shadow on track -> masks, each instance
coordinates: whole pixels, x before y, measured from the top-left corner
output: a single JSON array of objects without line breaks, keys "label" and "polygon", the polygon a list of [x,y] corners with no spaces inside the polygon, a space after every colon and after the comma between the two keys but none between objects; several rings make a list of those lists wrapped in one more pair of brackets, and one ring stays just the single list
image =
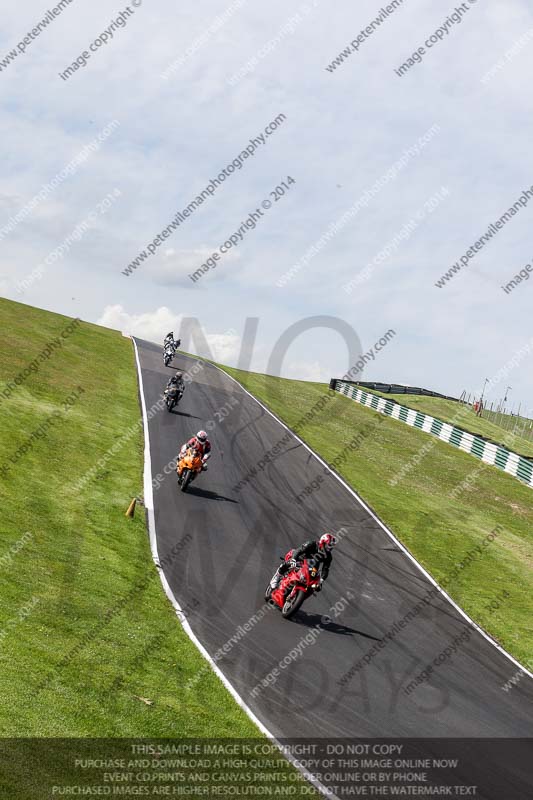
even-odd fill
[{"label": "shadow on track", "polygon": [[375,641],[380,641],[380,637],[375,637],[362,631],[343,625],[337,623],[332,620],[325,622],[325,618],[329,619],[328,615],[321,615],[314,613],[309,613],[300,609],[289,621],[308,627],[320,627],[326,632],[350,636],[355,634]]},{"label": "shadow on track", "polygon": [[202,417],[199,417],[195,415],[193,415],[183,411],[181,411],[177,408],[170,411],[167,413],[174,414],[175,414],[179,416],[186,417],[194,419],[202,419]]},{"label": "shadow on track", "polygon": [[232,503],[238,504],[239,501],[224,496],[217,493],[213,491],[203,489],[190,485],[187,490],[187,494],[193,495],[207,499],[224,501]]}]

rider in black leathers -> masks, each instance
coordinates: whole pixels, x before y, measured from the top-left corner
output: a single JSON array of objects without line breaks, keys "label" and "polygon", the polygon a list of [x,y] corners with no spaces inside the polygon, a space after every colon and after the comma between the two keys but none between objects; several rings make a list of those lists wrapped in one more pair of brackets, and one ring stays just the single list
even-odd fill
[{"label": "rider in black leathers", "polygon": [[181,343],[181,339],[175,340],[174,341],[173,331],[172,331],[167,334],[167,335],[164,340],[164,347],[168,346],[166,345],[171,345],[174,350],[178,348]]},{"label": "rider in black leathers", "polygon": [[166,387],[167,389],[172,388],[177,388],[180,393],[180,397],[182,396],[185,390],[185,383],[183,379],[183,373],[179,370],[175,375],[170,378],[168,382]]},{"label": "rider in black leathers", "polygon": [[304,559],[313,559],[317,565],[321,567],[321,577],[323,581],[327,578],[332,561],[332,555],[331,551],[337,542],[335,536],[329,533],[325,533],[317,540],[308,540],[297,548],[290,550],[285,557],[285,559],[276,572],[271,581],[270,586],[274,589],[278,587],[283,576],[293,569]]}]

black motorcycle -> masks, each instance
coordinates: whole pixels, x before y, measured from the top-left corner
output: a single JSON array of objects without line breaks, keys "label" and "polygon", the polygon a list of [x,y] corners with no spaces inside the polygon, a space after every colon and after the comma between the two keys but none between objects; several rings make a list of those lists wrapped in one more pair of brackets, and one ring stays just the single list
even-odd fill
[{"label": "black motorcycle", "polygon": [[177,406],[182,396],[182,392],[175,387],[169,387],[165,389],[164,396],[165,401],[167,409],[170,413]]}]

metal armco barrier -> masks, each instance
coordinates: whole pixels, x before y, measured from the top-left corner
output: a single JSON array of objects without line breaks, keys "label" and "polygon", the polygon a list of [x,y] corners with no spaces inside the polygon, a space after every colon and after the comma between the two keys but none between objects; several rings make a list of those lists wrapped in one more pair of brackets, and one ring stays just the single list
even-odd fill
[{"label": "metal armco barrier", "polygon": [[389,399],[358,388],[349,382],[333,378],[330,382],[330,388],[354,400],[362,405],[373,409],[410,426],[415,427],[481,460],[486,463],[502,470],[533,488],[533,460],[524,457],[505,448],[429,415],[409,408]]},{"label": "metal armco barrier", "polygon": [[[441,394],[437,392],[420,387],[416,387],[399,384],[394,384],[378,382],[354,381],[343,381],[349,384],[377,391],[382,393],[419,395],[449,400],[459,402],[458,398]],[[340,379],[333,379],[330,383],[330,388],[335,388],[332,384]]]}]

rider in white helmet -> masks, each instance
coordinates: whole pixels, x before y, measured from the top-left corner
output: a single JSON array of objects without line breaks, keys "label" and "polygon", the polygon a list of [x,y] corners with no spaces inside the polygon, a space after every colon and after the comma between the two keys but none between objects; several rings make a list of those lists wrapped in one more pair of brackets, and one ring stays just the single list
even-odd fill
[{"label": "rider in white helmet", "polygon": [[201,430],[182,446],[179,455],[180,459],[184,456],[188,448],[195,448],[201,453],[202,457],[203,469],[207,470],[206,463],[211,454],[211,444],[207,437],[207,433],[203,430]]}]

